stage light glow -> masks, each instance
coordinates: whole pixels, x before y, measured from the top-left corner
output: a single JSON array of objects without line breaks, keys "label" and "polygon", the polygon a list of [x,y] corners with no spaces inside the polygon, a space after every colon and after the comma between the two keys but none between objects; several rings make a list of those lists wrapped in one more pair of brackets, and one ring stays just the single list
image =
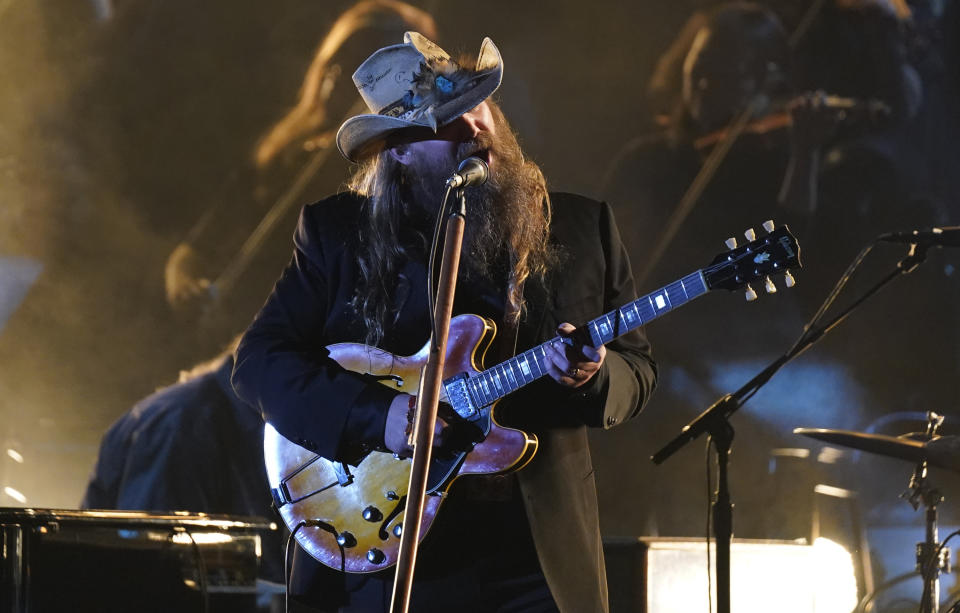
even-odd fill
[{"label": "stage light glow", "polygon": [[22,493],[14,488],[7,485],[4,489],[4,493],[8,496],[12,498],[21,504],[26,504],[27,500],[26,496]]},{"label": "stage light glow", "polygon": [[851,554],[841,545],[829,539],[817,538],[812,545],[812,583],[816,586],[815,595],[815,613],[849,613],[857,606],[857,588],[854,564]]},{"label": "stage light glow", "polygon": [[[744,411],[760,421],[785,429],[795,427],[799,416],[821,427],[852,429],[865,418],[860,411],[852,408],[865,406],[867,391],[852,373],[849,365],[836,361],[818,361],[798,360],[790,365],[791,377],[773,378],[743,407]],[[767,366],[766,358],[723,361],[710,366],[710,389],[736,389]],[[777,407],[775,411],[766,408]]]},{"label": "stage light glow", "polygon": [[26,296],[29,289],[38,278],[43,268],[42,263],[31,258],[7,256],[0,256],[0,330],[2,330],[9,317],[12,316]]},{"label": "stage light glow", "polygon": [[8,448],[6,454],[17,463],[24,463],[24,458],[19,452],[12,448]]},{"label": "stage light glow", "polygon": [[228,543],[233,541],[233,537],[229,534],[217,532],[201,532],[195,533],[177,532],[170,538],[174,543],[181,544],[190,545],[194,543],[198,545],[209,544],[219,544]]},{"label": "stage light glow", "polygon": [[[841,545],[819,538],[816,545],[787,542],[735,541],[731,548],[731,608],[738,613],[850,613],[857,604],[856,582],[852,557]],[[647,594],[646,611],[660,613],[679,613],[708,610],[706,554],[704,541],[663,540],[651,542],[647,555]],[[716,587],[715,546],[711,551],[712,592]],[[716,599],[712,598],[712,611],[716,611]]]}]

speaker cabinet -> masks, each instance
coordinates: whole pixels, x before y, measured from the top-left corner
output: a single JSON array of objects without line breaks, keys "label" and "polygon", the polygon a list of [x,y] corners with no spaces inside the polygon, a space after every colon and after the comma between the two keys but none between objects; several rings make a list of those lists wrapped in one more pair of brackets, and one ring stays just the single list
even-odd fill
[{"label": "speaker cabinet", "polygon": [[[829,611],[851,611],[857,603],[857,584],[852,557],[840,546],[827,541],[813,546],[791,541],[764,541],[735,539],[731,546],[731,609],[740,613],[776,611],[780,613],[825,613]],[[611,613],[686,613],[690,611],[708,611],[708,602],[712,597],[712,610],[716,610],[715,593],[716,577],[714,563],[715,548],[711,542],[711,581],[708,582],[707,547],[704,539],[636,538],[610,538],[604,540]]]},{"label": "speaker cabinet", "polygon": [[107,613],[117,612],[222,611],[254,611],[256,607],[256,581],[260,549],[260,532],[277,528],[272,523],[255,518],[179,514],[165,515],[131,512],[61,511],[22,509],[0,509],[0,534],[2,538],[2,563],[0,567],[0,613],[50,613],[68,611]]}]

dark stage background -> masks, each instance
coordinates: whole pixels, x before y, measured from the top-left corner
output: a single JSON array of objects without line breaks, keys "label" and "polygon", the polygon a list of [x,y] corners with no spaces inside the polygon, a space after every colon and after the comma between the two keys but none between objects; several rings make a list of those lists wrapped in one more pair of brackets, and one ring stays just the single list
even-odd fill
[{"label": "dark stage background", "polygon": [[[137,400],[176,379],[179,371],[218,352],[253,314],[288,257],[295,213],[288,216],[228,306],[207,313],[174,312],[164,298],[164,267],[169,255],[209,206],[222,206],[225,236],[251,226],[307,159],[289,152],[267,172],[253,171],[251,159],[259,137],[291,107],[318,42],[349,2],[296,0],[254,1],[0,0],[0,443],[20,454],[0,458],[1,506],[76,507],[105,429]],[[712,294],[648,327],[661,368],[661,390],[641,417],[612,431],[593,433],[593,452],[600,488],[602,525],[605,535],[701,535],[706,511],[704,441],[698,441],[658,468],[647,458],[722,393],[734,390],[790,344],[841,271],[867,240],[880,232],[958,223],[955,6],[930,2],[943,21],[928,17],[927,50],[916,51],[911,69],[923,94],[883,143],[897,173],[895,189],[867,172],[846,197],[821,201],[813,213],[751,207],[707,201],[697,213],[701,230],[681,229],[695,246],[666,268],[684,273],[704,266],[723,248],[723,240],[769,218],[791,223],[808,257],[796,288],[747,304],[740,294]],[[822,481],[858,490],[881,572],[899,558],[909,569],[914,553],[893,542],[921,540],[921,516],[897,498],[908,482],[910,465],[864,454],[841,454],[833,465],[815,461],[821,447],[790,434],[797,425],[897,433],[922,427],[915,417],[930,409],[945,413],[948,433],[959,423],[958,264],[955,253],[934,251],[922,269],[888,288],[775,379],[733,419],[737,434],[731,468],[738,537],[800,537],[812,483]],[[704,1],[632,2],[563,0],[555,2],[417,3],[436,17],[442,47],[473,54],[486,34],[499,45],[505,61],[505,81],[498,95],[528,154],[541,164],[552,188],[599,196],[613,157],[633,138],[656,131],[646,89],[656,62],[693,10],[713,5]],[[640,193],[614,201],[627,245],[641,251],[654,231],[637,211],[676,204],[644,202]],[[335,153],[298,200],[312,202],[340,188],[349,168]],[[852,285],[860,291],[903,256],[903,247],[878,247]],[[942,508],[944,522],[960,524],[960,490],[950,474],[935,474],[948,498]],[[808,460],[771,461],[772,448],[813,448]],[[744,185],[781,180],[759,165],[742,169]],[[850,71],[865,71],[876,61],[867,54],[847,62]],[[672,279],[655,275],[638,289],[645,293]],[[357,52],[344,67],[345,77],[364,56]],[[782,13],[788,26],[796,22],[795,7]],[[857,198],[880,190],[889,198]]]}]

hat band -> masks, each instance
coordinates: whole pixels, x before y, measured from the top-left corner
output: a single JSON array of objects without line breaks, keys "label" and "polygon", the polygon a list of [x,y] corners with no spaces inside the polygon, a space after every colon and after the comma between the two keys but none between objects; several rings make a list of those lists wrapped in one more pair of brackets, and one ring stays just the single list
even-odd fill
[{"label": "hat band", "polygon": [[414,77],[414,89],[407,90],[401,98],[381,109],[378,115],[406,120],[414,120],[422,116],[431,108],[439,104],[441,105],[463,95],[477,83],[485,74],[462,69],[455,62],[447,60],[445,68],[446,73],[439,72],[440,67],[431,66],[431,62],[422,62],[419,70]]},{"label": "hat band", "polygon": [[409,120],[417,115],[418,108],[407,101],[408,97],[406,94],[404,97],[387,106],[380,111],[378,115],[389,117]]}]

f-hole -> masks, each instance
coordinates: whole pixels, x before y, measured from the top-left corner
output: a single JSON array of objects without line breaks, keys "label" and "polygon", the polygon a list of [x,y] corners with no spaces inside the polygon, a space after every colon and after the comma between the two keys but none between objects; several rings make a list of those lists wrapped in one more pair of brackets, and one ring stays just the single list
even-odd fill
[{"label": "f-hole", "polygon": [[401,388],[404,386],[404,379],[396,374],[376,375],[367,373],[377,382],[388,381],[393,381],[396,387]]}]

